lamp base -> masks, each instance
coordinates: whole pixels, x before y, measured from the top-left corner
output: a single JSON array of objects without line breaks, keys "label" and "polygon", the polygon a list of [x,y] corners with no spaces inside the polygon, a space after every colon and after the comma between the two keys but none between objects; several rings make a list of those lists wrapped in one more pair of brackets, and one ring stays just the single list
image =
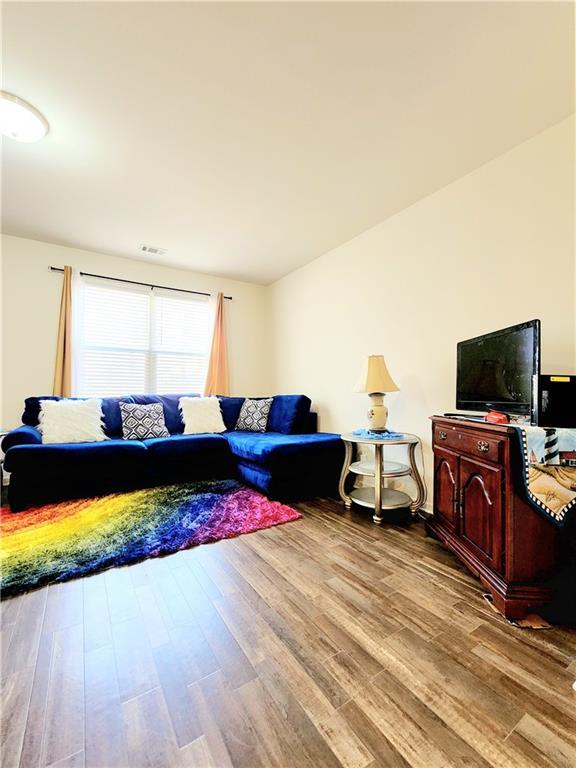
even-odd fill
[{"label": "lamp base", "polygon": [[371,400],[371,406],[367,413],[368,423],[369,430],[375,432],[387,432],[386,426],[388,415],[388,408],[383,403],[384,394],[380,393],[370,393],[369,396]]}]

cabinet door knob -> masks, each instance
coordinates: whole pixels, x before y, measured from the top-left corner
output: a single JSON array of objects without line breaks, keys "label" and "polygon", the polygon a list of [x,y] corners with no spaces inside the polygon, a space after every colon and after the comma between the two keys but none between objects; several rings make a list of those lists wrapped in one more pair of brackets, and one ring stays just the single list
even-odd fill
[{"label": "cabinet door knob", "polygon": [[439,431],[439,439],[443,441],[447,439],[447,433],[444,431]]},{"label": "cabinet door knob", "polygon": [[479,451],[485,453],[489,451],[489,443],[485,441],[481,440],[480,439],[477,443],[477,448],[478,446]]}]

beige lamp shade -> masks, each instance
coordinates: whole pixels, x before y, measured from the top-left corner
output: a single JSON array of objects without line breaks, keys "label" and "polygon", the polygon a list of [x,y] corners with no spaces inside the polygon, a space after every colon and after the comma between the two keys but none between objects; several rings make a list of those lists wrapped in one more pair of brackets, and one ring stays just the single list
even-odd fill
[{"label": "beige lamp shade", "polygon": [[383,393],[396,391],[400,390],[393,380],[387,368],[383,355],[372,355],[368,357],[366,367],[355,391],[370,393]]}]

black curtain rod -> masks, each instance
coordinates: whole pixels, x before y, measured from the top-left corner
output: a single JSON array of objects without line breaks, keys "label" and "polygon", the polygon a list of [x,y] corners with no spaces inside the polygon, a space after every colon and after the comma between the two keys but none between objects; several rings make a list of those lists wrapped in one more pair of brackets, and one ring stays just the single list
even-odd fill
[{"label": "black curtain rod", "polygon": [[[205,292],[184,289],[180,289],[166,286],[113,277],[84,272],[80,272],[80,276],[88,276],[113,281],[150,287],[151,289],[158,288],[165,290],[181,292],[191,294],[206,296],[211,296],[212,294]],[[63,273],[65,269],[52,266],[49,267],[51,271]],[[232,300],[232,296],[224,296],[223,299]]]}]

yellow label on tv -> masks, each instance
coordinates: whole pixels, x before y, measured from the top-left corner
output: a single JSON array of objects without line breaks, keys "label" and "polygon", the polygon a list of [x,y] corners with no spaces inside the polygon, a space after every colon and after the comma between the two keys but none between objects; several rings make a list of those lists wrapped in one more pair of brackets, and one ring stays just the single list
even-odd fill
[{"label": "yellow label on tv", "polygon": [[570,377],[568,376],[551,376],[550,379],[553,382],[570,382]]}]

